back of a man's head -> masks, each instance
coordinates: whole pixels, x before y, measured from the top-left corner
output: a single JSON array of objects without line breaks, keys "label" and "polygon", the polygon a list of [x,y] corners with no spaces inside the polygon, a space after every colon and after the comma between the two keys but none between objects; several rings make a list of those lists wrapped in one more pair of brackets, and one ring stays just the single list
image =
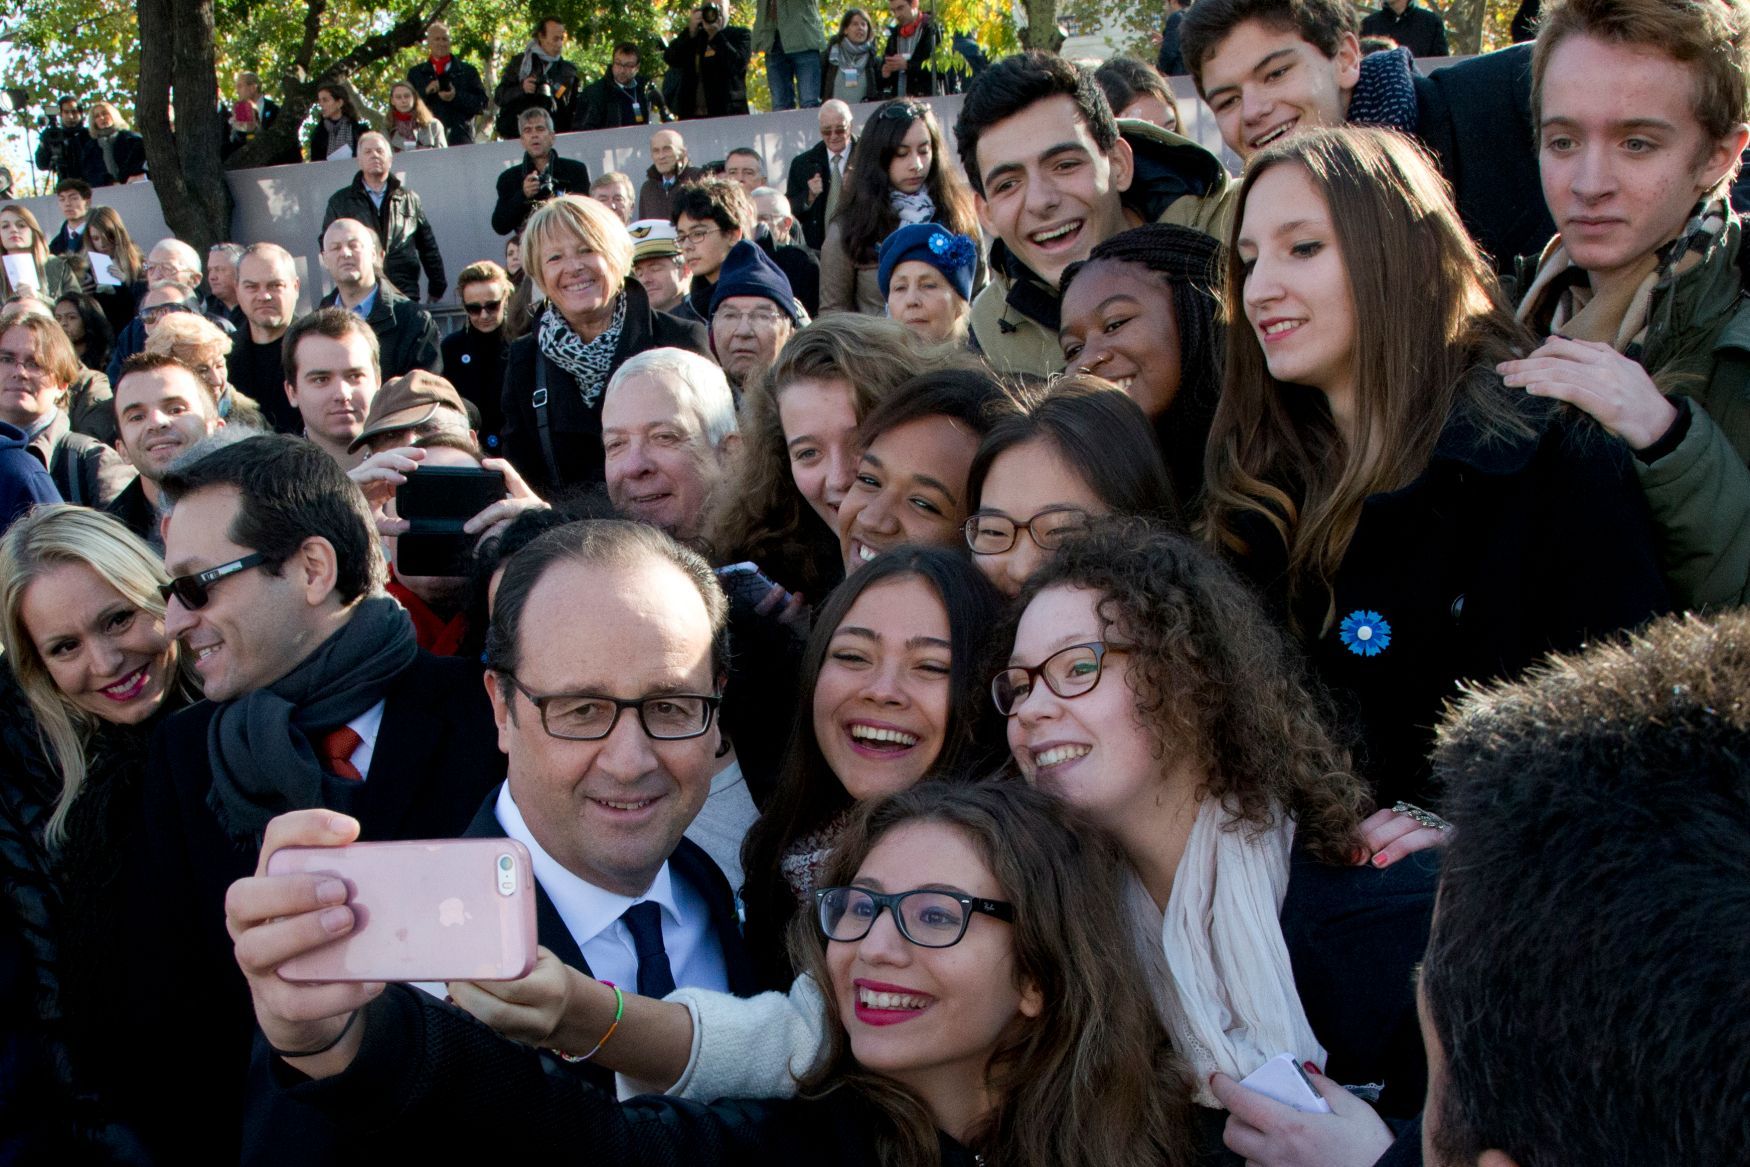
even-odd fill
[{"label": "back of a man's head", "polygon": [[[1120,137],[1116,120],[1090,69],[1082,68],[1054,54],[1032,51],[1008,56],[985,70],[969,85],[955,128],[957,148],[964,172],[974,191],[983,196],[982,172],[978,158],[978,141],[984,131],[1039,102],[1059,95],[1072,98],[1097,147],[1109,152]],[[1051,143],[1040,143],[1041,150]]]},{"label": "back of a man's head", "polygon": [[1454,823],[1422,985],[1431,1066],[1424,1138],[1431,1167],[1470,1166],[1488,1151],[1524,1167],[1589,1167],[1596,1164],[1676,1165],[1742,1162],[1750,1136],[1750,1016],[1745,989],[1750,962],[1750,613],[1740,610],[1716,617],[1667,619],[1625,645],[1602,645],[1549,664],[1523,680],[1472,694],[1452,712],[1440,732],[1433,766],[1449,792],[1445,812]]},{"label": "back of a man's head", "polygon": [[217,488],[235,489],[240,504],[227,536],[236,545],[264,554],[276,572],[310,537],[322,537],[334,547],[337,563],[335,590],[342,605],[383,587],[385,574],[371,515],[361,491],[332,458],[306,439],[279,434],[254,436],[209,448],[199,446],[165,475],[160,486],[172,504],[198,491]]},{"label": "back of a man's head", "polygon": [[1187,70],[1199,83],[1203,64],[1235,29],[1249,22],[1258,22],[1277,32],[1294,32],[1329,58],[1335,56],[1346,34],[1359,35],[1359,18],[1354,7],[1343,0],[1198,0],[1187,12],[1180,26],[1180,47]]}]

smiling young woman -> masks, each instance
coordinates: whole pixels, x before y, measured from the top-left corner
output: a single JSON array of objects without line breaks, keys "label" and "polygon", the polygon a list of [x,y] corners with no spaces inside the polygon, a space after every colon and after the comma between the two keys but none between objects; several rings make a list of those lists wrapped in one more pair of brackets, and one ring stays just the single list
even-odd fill
[{"label": "smiling young woman", "polygon": [[1431,727],[1458,683],[1512,675],[1544,654],[1640,623],[1668,606],[1649,517],[1626,447],[1590,423],[1505,387],[1495,365],[1530,350],[1531,336],[1509,315],[1489,268],[1465,232],[1438,171],[1410,140],[1379,130],[1307,130],[1254,156],[1240,190],[1227,264],[1226,300],[1237,314],[1228,332],[1224,387],[1208,439],[1208,536],[1268,593],[1280,618],[1302,639],[1322,679],[1342,697],[1360,732],[1364,773],[1383,803],[1424,792]]}]

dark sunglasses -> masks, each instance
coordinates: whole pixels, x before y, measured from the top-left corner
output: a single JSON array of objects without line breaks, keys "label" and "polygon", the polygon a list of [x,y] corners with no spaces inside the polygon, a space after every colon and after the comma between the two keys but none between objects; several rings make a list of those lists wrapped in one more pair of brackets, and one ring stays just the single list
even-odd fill
[{"label": "dark sunglasses", "polygon": [[265,553],[255,552],[233,561],[199,572],[176,577],[158,588],[167,604],[174,596],[187,610],[199,610],[208,604],[210,587],[219,580],[271,561]]},{"label": "dark sunglasses", "polygon": [[876,120],[900,120],[911,121],[923,117],[928,111],[928,107],[920,103],[907,101],[903,102],[896,101],[885,105],[876,116]]},{"label": "dark sunglasses", "polygon": [[502,298],[479,303],[464,303],[467,314],[472,315],[486,314],[498,311],[503,305]]}]

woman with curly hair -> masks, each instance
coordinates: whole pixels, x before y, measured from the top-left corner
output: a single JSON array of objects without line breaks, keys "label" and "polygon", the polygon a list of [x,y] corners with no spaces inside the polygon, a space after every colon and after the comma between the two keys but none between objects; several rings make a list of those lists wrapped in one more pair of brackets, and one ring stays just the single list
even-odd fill
[{"label": "woman with curly hair", "polygon": [[1238,192],[1227,261],[1225,298],[1235,317],[1227,335],[1224,382],[1207,449],[1207,537],[1264,590],[1280,620],[1302,640],[1317,671],[1359,730],[1360,768],[1384,802],[1426,791],[1433,725],[1462,682],[1510,677],[1546,654],[1641,624],[1670,605],[1650,516],[1630,451],[1589,419],[1505,385],[1496,365],[1531,350],[1532,337],[1507,309],[1487,263],[1465,231],[1438,170],[1410,139],[1387,130],[1351,129],[1301,132],[1253,156]]},{"label": "woman with curly hair", "polygon": [[785,588],[821,599],[843,576],[835,530],[838,507],[851,485],[861,451],[856,440],[857,425],[902,382],[944,356],[919,347],[895,322],[841,313],[817,321],[787,341],[767,376],[746,387],[740,411],[741,448],[706,520],[706,540],[717,563],[753,562]]},{"label": "woman with curly hair", "polygon": [[[871,114],[855,147],[842,194],[822,244],[820,260],[820,314],[848,311],[880,316],[886,309],[878,278],[878,247],[889,235],[906,224],[938,223],[954,234],[980,239],[971,193],[957,166],[943,156],[942,134],[933,112],[924,104],[903,99],[884,103]],[[974,292],[984,280],[975,276]],[[982,275],[982,256],[977,260]]]},{"label": "woman with curly hair", "polygon": [[1327,727],[1294,650],[1238,575],[1193,541],[1137,520],[1113,519],[1065,542],[1023,589],[1007,665],[994,671],[991,696],[1008,721],[1010,750],[1024,778],[1114,832],[1137,874],[1160,939],[1162,1014],[1175,1045],[1193,1065],[1198,1100],[1219,1123],[1210,1075],[1241,1079],[1284,1050],[1338,1082],[1384,1084],[1378,1105],[1388,1115],[1408,1117],[1419,1111],[1426,1082],[1410,976],[1427,941],[1437,871],[1426,855],[1393,865],[1403,851],[1439,841],[1439,830],[1390,812],[1365,821],[1370,796]]}]

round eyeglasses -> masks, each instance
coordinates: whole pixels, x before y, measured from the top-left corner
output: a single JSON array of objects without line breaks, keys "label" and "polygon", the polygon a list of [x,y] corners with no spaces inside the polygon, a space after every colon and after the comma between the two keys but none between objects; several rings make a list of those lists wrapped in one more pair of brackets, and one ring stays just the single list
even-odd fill
[{"label": "round eyeglasses", "polygon": [[1021,531],[1025,530],[1036,546],[1045,551],[1055,551],[1073,534],[1087,528],[1089,514],[1080,508],[1056,507],[1040,511],[1027,521],[1016,521],[1005,515],[993,513],[979,513],[967,519],[964,525],[965,538],[972,551],[980,555],[994,555],[1006,553],[1014,547]]},{"label": "round eyeglasses", "polygon": [[1015,911],[1010,903],[971,896],[956,892],[928,889],[886,894],[857,887],[832,887],[816,889],[819,926],[828,940],[853,943],[868,935],[882,909],[891,911],[901,935],[910,943],[925,948],[950,948],[963,938],[973,913],[985,914],[1012,923]]},{"label": "round eyeglasses", "polygon": [[1125,653],[1129,649],[1100,642],[1089,642],[1068,646],[1052,654],[1037,666],[1011,666],[998,672],[991,682],[991,693],[998,711],[1006,717],[1013,716],[1015,711],[1028,697],[1036,680],[1043,680],[1049,691],[1061,698],[1068,699],[1081,696],[1096,688],[1103,671],[1106,656]]},{"label": "round eyeglasses", "polygon": [[538,695],[513,678],[512,685],[538,709],[545,732],[555,738],[578,741],[602,740],[612,733],[624,709],[635,709],[644,733],[653,740],[681,740],[700,737],[708,731],[714,713],[722,700],[719,696],[692,694],[661,694],[633,699],[622,699],[596,694],[558,694]]}]

